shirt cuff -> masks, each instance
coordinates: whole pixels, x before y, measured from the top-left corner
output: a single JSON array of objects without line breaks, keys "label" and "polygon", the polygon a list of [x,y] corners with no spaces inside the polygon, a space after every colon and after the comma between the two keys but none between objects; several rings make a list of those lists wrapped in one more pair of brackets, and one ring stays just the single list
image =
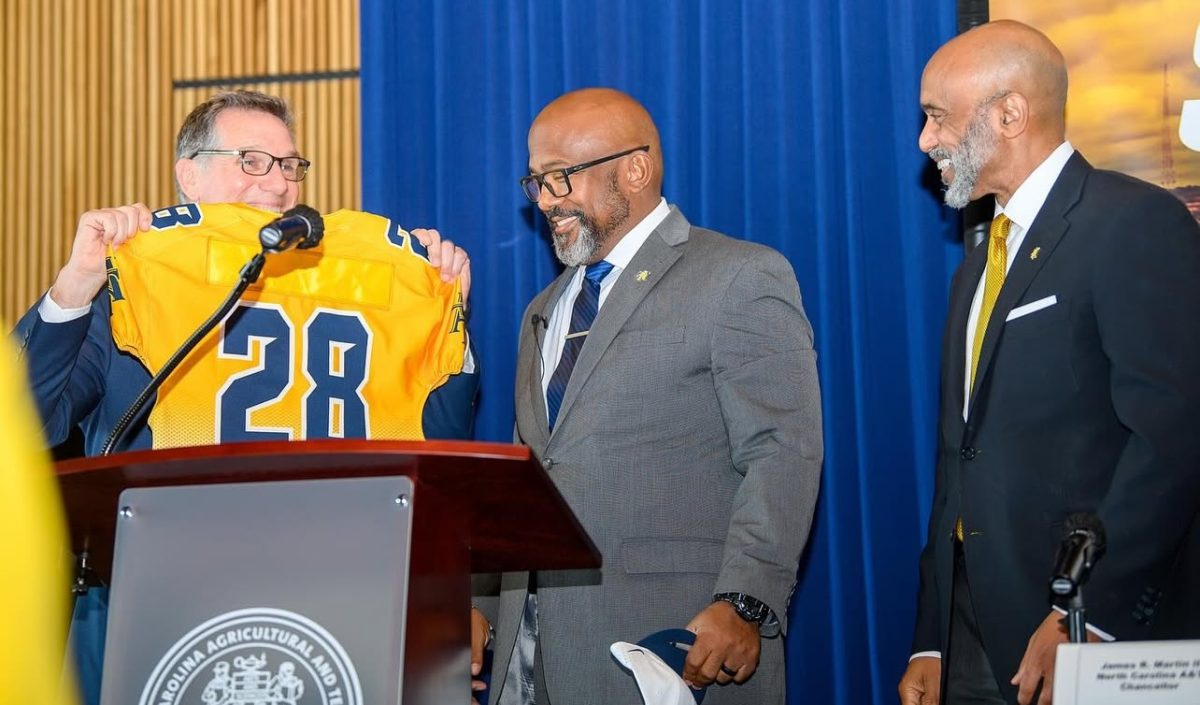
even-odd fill
[{"label": "shirt cuff", "polygon": [[[1089,623],[1085,623],[1085,628],[1090,632],[1101,638],[1104,641],[1111,642],[1117,640],[1113,636]],[[1053,606],[1053,609],[1061,614],[1066,615],[1068,611],[1058,606]]]},{"label": "shirt cuff", "polygon": [[464,360],[462,368],[462,373],[469,374],[473,374],[476,370],[475,358],[474,357],[468,335],[467,340],[467,344],[464,353]]},{"label": "shirt cuff", "polygon": [[941,659],[941,653],[938,651],[925,651],[921,652],[918,652],[910,656],[909,663],[915,659],[924,657],[935,658]]},{"label": "shirt cuff", "polygon": [[81,318],[90,311],[90,304],[84,307],[65,309],[58,305],[47,292],[43,297],[38,307],[39,316],[44,323],[64,323]]}]

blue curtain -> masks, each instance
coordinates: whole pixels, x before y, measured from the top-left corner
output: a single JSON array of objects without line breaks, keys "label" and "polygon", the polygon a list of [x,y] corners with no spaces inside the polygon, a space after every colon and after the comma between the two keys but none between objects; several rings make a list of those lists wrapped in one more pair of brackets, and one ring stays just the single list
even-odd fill
[{"label": "blue curtain", "polygon": [[792,260],[816,334],[824,399],[826,461],[818,518],[789,615],[789,696],[792,703],[891,704],[909,651],[915,601],[916,565],[932,490],[940,338],[950,274],[961,257],[957,219],[938,204],[936,176],[915,144],[921,123],[918,89],[922,63],[955,31],[955,0],[900,4],[889,0],[608,0],[596,2],[553,0],[361,0],[364,207],[412,227],[435,226],[471,253],[474,277],[470,329],[480,353],[484,381],[476,435],[483,440],[510,440],[516,340],[525,304],[557,274],[543,221],[518,191],[517,180],[527,170],[526,129],[541,107],[566,90],[593,85],[615,86],[643,101],[660,127],[666,164],[666,194],[694,223],[772,246]]}]

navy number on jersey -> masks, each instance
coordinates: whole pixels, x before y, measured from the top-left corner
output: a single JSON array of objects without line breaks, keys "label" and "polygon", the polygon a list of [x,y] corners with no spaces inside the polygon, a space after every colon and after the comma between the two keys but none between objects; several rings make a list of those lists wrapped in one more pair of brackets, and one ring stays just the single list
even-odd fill
[{"label": "navy number on jersey", "polygon": [[305,372],[312,385],[304,400],[304,423],[308,438],[337,437],[368,438],[367,407],[361,393],[366,380],[369,363],[369,333],[365,322],[357,313],[318,311],[305,327],[304,336],[306,351]]},{"label": "navy number on jersey", "polygon": [[319,309],[298,330],[277,304],[238,304],[222,326],[218,357],[258,361],[255,366],[230,377],[217,393],[216,433],[218,442],[261,440],[288,440],[297,436],[294,428],[255,425],[251,419],[254,412],[279,402],[295,382],[293,375],[295,355],[301,355],[308,388],[302,404],[300,438],[368,437],[368,409],[361,392],[366,383],[370,352],[370,330],[359,314]]},{"label": "navy number on jersey", "polygon": [[202,218],[202,214],[198,205],[194,203],[186,203],[164,208],[153,212],[151,226],[156,230],[162,230],[179,226],[194,226],[200,224]]}]

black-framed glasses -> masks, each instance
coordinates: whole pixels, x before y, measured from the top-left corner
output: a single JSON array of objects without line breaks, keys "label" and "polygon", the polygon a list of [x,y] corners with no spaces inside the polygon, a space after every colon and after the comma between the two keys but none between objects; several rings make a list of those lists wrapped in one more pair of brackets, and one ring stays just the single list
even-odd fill
[{"label": "black-framed glasses", "polygon": [[523,192],[531,202],[538,201],[541,189],[545,188],[552,195],[556,197],[563,197],[571,193],[572,189],[569,177],[570,175],[600,164],[640,151],[649,151],[649,145],[643,145],[576,165],[525,176],[520,179],[520,184]]},{"label": "black-framed glasses", "polygon": [[194,158],[201,155],[235,156],[239,158],[241,168],[246,175],[259,176],[266,175],[273,167],[275,163],[279,163],[284,179],[298,183],[304,179],[311,164],[309,160],[297,156],[277,157],[266,152],[257,150],[226,150],[204,149],[192,153],[188,158]]}]

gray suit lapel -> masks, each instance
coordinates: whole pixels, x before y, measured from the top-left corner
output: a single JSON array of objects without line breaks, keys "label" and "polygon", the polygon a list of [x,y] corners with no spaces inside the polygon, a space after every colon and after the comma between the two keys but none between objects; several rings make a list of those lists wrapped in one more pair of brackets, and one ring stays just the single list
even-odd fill
[{"label": "gray suit lapel", "polygon": [[635,309],[662,278],[670,267],[682,254],[677,246],[687,241],[691,225],[673,205],[671,212],[649,237],[635,255],[607,297],[593,324],[573,371],[560,408],[557,428],[561,427],[581,389],[595,369],[603,355]]}]

